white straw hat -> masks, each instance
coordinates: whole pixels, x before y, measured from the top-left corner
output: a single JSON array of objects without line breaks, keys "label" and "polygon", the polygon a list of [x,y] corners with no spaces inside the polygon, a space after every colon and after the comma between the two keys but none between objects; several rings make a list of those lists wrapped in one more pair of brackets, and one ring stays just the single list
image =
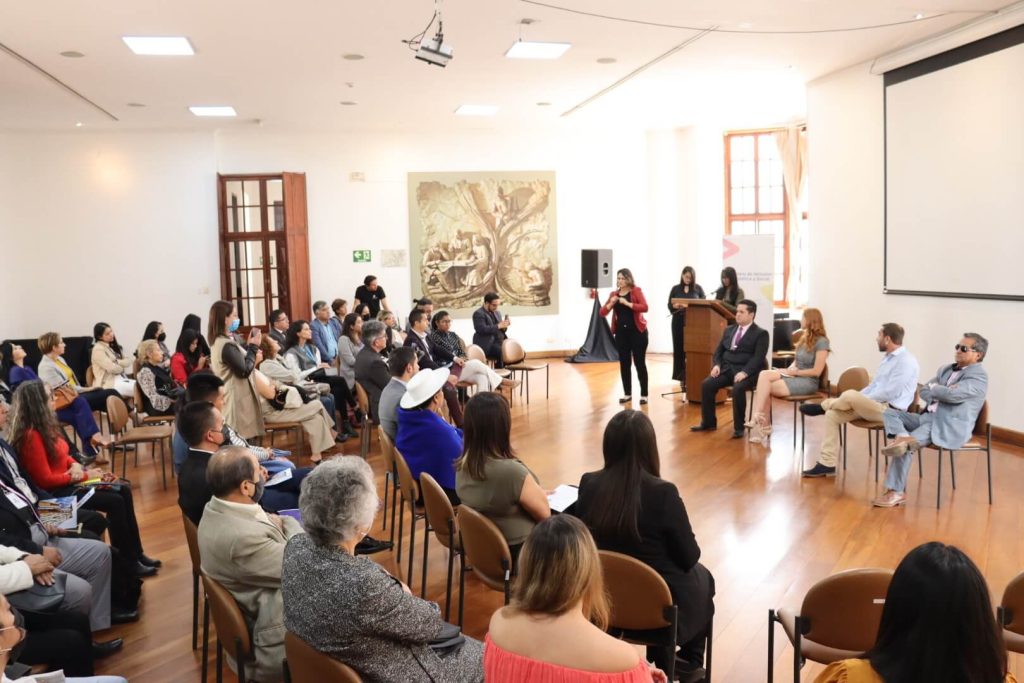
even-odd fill
[{"label": "white straw hat", "polygon": [[400,406],[405,409],[411,409],[424,403],[442,389],[450,374],[447,368],[422,369],[411,378],[407,385],[407,389],[400,402]]}]

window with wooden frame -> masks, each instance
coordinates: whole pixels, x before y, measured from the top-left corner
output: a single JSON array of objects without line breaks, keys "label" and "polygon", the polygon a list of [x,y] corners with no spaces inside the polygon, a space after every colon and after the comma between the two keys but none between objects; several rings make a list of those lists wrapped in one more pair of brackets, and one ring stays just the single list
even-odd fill
[{"label": "window with wooden frame", "polygon": [[787,287],[790,269],[790,257],[788,208],[783,176],[783,166],[773,132],[768,130],[756,130],[725,134],[725,186],[726,218],[725,233],[738,235],[767,234],[774,236],[774,302],[777,307],[788,307]]}]

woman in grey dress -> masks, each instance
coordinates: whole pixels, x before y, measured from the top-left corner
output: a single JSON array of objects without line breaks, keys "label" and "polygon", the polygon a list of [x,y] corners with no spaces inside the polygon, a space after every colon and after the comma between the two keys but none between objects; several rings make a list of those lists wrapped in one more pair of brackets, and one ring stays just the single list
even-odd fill
[{"label": "woman in grey dress", "polygon": [[803,314],[801,323],[802,335],[796,345],[794,362],[786,368],[760,371],[753,406],[753,419],[745,425],[751,428],[750,442],[758,443],[767,442],[773,428],[767,414],[772,396],[796,396],[816,393],[821,375],[824,370],[830,348],[821,312],[815,308],[806,308]]},{"label": "woman in grey dress", "polygon": [[374,561],[354,555],[355,547],[372,526],[379,502],[370,466],[358,457],[340,457],[322,463],[304,480],[298,506],[306,533],[291,537],[284,551],[282,582],[285,628],[312,647],[349,665],[367,682],[419,682],[454,683],[483,681],[482,643],[468,638],[456,645],[441,648],[437,638],[450,637],[452,628],[443,621],[437,604],[414,597],[406,586]]}]

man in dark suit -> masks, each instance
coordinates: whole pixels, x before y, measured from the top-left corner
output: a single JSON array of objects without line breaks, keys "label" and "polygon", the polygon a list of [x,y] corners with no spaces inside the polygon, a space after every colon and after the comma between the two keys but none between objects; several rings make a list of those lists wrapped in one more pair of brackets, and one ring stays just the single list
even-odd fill
[{"label": "man in dark suit", "polygon": [[741,438],[745,435],[743,427],[746,409],[746,392],[754,389],[758,372],[764,368],[769,344],[769,333],[754,323],[757,307],[753,301],[744,298],[737,305],[734,324],[727,327],[713,357],[714,365],[709,376],[703,382],[701,388],[701,403],[702,419],[699,425],[691,427],[691,431],[705,431],[718,429],[715,407],[715,395],[722,388],[732,385],[733,413],[734,429],[732,438]]},{"label": "man in dark suit", "polygon": [[374,422],[379,424],[378,410],[380,397],[383,390],[392,379],[386,362],[381,354],[387,343],[386,332],[384,324],[378,321],[372,320],[363,324],[362,335],[363,347],[356,356],[354,371],[356,380],[368,394],[370,415]]},{"label": "man in dark suit", "polygon": [[495,292],[489,292],[484,297],[484,305],[473,313],[474,336],[472,342],[482,348],[487,358],[495,361],[496,367],[502,367],[501,347],[503,342],[507,337],[507,330],[510,325],[510,321],[504,318],[498,309],[501,303],[500,296]]},{"label": "man in dark suit", "polygon": [[283,350],[285,346],[285,338],[290,322],[287,314],[282,309],[276,309],[271,312],[269,320],[269,328],[268,332],[269,336],[277,341]]},{"label": "man in dark suit", "polygon": [[[434,348],[427,335],[429,320],[423,311],[413,310],[410,315],[410,333],[406,338],[404,346],[416,349],[418,353],[420,369],[437,369],[444,366],[434,354]],[[442,389],[452,420],[456,427],[461,428],[463,424],[463,410],[458,398],[456,386],[458,379],[453,373]]]}]

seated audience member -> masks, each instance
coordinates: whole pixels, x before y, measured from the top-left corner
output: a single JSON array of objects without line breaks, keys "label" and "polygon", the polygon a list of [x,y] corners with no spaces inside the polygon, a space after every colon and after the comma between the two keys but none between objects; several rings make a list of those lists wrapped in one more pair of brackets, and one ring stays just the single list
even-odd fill
[{"label": "seated audience member", "polygon": [[970,558],[956,547],[930,542],[916,547],[908,553],[896,568],[886,595],[875,645],[861,656],[832,663],[815,679],[816,683],[935,683],[998,682],[1016,683],[1016,679],[1008,670],[1007,655],[1000,627],[994,618],[991,599],[985,579]]},{"label": "seated audience member", "polygon": [[398,413],[400,402],[406,391],[407,385],[413,376],[419,372],[418,358],[415,350],[409,347],[403,347],[395,350],[388,360],[388,367],[391,377],[390,382],[381,393],[378,406],[378,418],[380,426],[389,437],[392,443],[396,442],[398,427]]},{"label": "seated audience member", "polygon": [[69,392],[60,387],[72,390],[86,401],[91,411],[106,412],[106,399],[111,396],[121,399],[121,394],[113,388],[104,388],[88,387],[81,385],[73,371],[62,356],[65,345],[60,335],[54,332],[47,332],[38,339],[38,348],[43,355],[38,366],[38,377],[50,387],[66,395],[58,403],[59,408],[74,401]]},{"label": "seated audience member", "polygon": [[13,681],[4,675],[0,675],[3,683],[36,683],[40,681],[60,680],[66,683],[127,683],[126,679],[116,676],[93,676],[93,655],[90,651],[87,630],[83,634],[80,620],[73,618],[39,625],[39,616],[16,614],[6,597],[0,596],[0,673],[15,662],[29,665],[44,664],[53,669],[62,670],[64,674],[62,678],[26,676]]},{"label": "seated audience member", "polygon": [[139,358],[141,365],[136,377],[142,396],[143,405],[136,408],[150,416],[168,416],[174,414],[175,401],[179,398],[181,391],[172,377],[168,369],[163,363],[163,352],[156,340],[145,340],[139,346]]},{"label": "seated audience member", "polygon": [[[413,311],[419,311],[423,312],[428,323],[432,319],[434,306],[432,300],[427,297],[421,297],[423,298],[413,300],[414,307]],[[406,337],[411,332],[412,326],[411,318],[407,320],[407,325],[405,331]]]},{"label": "seated audience member", "polygon": [[384,324],[377,321],[369,321],[363,325],[362,332],[363,347],[356,356],[354,372],[355,380],[362,386],[368,397],[370,416],[378,424],[379,401],[381,394],[390,382],[391,376],[386,362],[382,354],[386,344]]},{"label": "seated audience member", "polygon": [[331,302],[331,309],[333,314],[332,318],[336,321],[339,327],[343,325],[344,319],[348,312],[348,303],[345,299],[337,298]]},{"label": "seated audience member", "polygon": [[746,406],[746,392],[753,389],[757,374],[765,366],[769,342],[768,332],[754,323],[757,307],[755,302],[743,298],[737,306],[734,323],[727,327],[713,355],[713,366],[709,376],[703,382],[701,388],[701,424],[690,427],[691,431],[705,431],[717,429],[715,396],[720,389],[731,386],[734,431],[732,438],[743,438]]},{"label": "seated audience member", "polygon": [[464,342],[455,332],[451,331],[451,319],[447,311],[438,311],[431,321],[432,330],[429,336],[434,354],[440,363],[452,369],[460,369],[458,374],[460,381],[475,383],[479,392],[495,391],[500,387],[510,387],[515,384],[510,380],[505,381],[485,363],[475,359],[468,359]]},{"label": "seated audience member", "polygon": [[308,322],[311,328],[312,341],[318,350],[322,361],[332,368],[336,361],[338,353],[338,339],[342,333],[342,327],[335,318],[331,317],[331,311],[325,301],[316,301],[313,306],[314,319]]},{"label": "seated audience member", "polygon": [[796,346],[794,361],[787,368],[779,370],[771,369],[763,370],[758,374],[754,401],[752,421],[745,424],[752,429],[750,441],[756,443],[767,442],[772,430],[768,415],[772,397],[781,397],[813,394],[818,391],[821,375],[825,368],[830,348],[821,312],[815,308],[807,308],[803,313],[801,323],[802,335]]},{"label": "seated audience member", "polygon": [[188,314],[183,320],[181,334],[188,330],[192,330],[198,335],[199,341],[199,353],[203,356],[210,357],[210,347],[203,335],[201,318],[197,315],[193,314]]},{"label": "seated audience member", "polygon": [[[76,394],[70,402],[56,411],[59,421],[71,425],[81,441],[86,455],[97,464],[109,464],[109,460],[100,455],[100,449],[110,446],[111,440],[103,436],[93,414],[93,410],[83,396]],[[5,341],[0,347],[0,361],[2,369],[0,373],[0,381],[8,384],[11,392],[24,381],[39,380],[38,375],[29,367],[25,365],[26,351],[19,345]]]},{"label": "seated audience member", "polygon": [[342,427],[340,431],[349,437],[357,435],[349,419],[349,407],[353,408],[359,418],[358,407],[354,395],[345,379],[336,375],[332,367],[321,358],[319,349],[312,343],[312,329],[309,322],[302,320],[296,320],[290,324],[286,337],[284,360],[287,365],[299,374],[300,378],[328,384],[334,400],[335,407],[340,415]]},{"label": "seated audience member", "polygon": [[419,356],[419,364],[422,369],[445,369],[448,373],[448,380],[442,389],[449,412],[455,425],[461,427],[463,420],[462,406],[459,400],[456,385],[462,367],[457,367],[454,372],[445,366],[435,352],[435,348],[428,335],[429,320],[425,313],[413,310],[410,315],[411,331],[406,339],[405,346],[415,348]]},{"label": "seated audience member", "polygon": [[498,394],[489,392],[475,394],[467,404],[465,412],[463,456],[456,464],[456,492],[461,502],[492,520],[497,525],[512,551],[513,569],[521,547],[536,524],[551,515],[547,497],[535,474],[515,456],[510,443],[511,415],[508,402]]},{"label": "seated audience member", "polygon": [[92,387],[116,390],[123,398],[130,399],[134,397],[134,381],[128,377],[134,362],[132,358],[125,356],[123,348],[118,342],[110,325],[100,321],[94,327],[94,344],[91,355],[91,365],[93,373]]},{"label": "seated audience member", "polygon": [[388,311],[390,310],[387,300],[387,296],[382,287],[379,286],[376,276],[371,275],[367,275],[364,279],[363,285],[357,288],[354,298],[354,308],[357,309],[362,305],[368,306],[370,318],[376,318],[381,310]]},{"label": "seated audience member", "polygon": [[[203,571],[230,592],[252,628],[255,663],[245,668],[250,680],[266,683],[277,683],[283,680],[284,638],[281,586],[283,553],[288,539],[303,532],[302,527],[294,518],[265,513],[258,505],[266,482],[255,456],[245,448],[230,446],[221,449],[208,461],[207,478],[213,496],[207,504],[198,527],[198,537]],[[234,660],[228,655],[229,667],[236,669]]]},{"label": "seated audience member", "polygon": [[264,421],[268,424],[298,422],[307,436],[309,444],[311,462],[320,463],[324,452],[330,450],[334,444],[333,422],[323,405],[318,401],[304,403],[297,389],[274,383],[258,370],[253,370],[253,377]]},{"label": "seated audience member", "polygon": [[484,648],[484,672],[487,683],[518,683],[522,681],[553,681],[577,683],[666,683],[665,674],[642,659],[633,646],[604,632],[610,616],[610,606],[604,590],[601,564],[595,544],[583,523],[571,515],[552,516],[536,526],[526,541],[519,559],[519,576],[512,589],[512,602],[491,617]]},{"label": "seated audience member", "polygon": [[383,355],[387,358],[396,348],[401,347],[404,343],[405,336],[398,324],[394,312],[381,310],[376,319],[385,325],[387,343]]},{"label": "seated audience member", "polygon": [[24,382],[15,392],[11,411],[9,432],[12,444],[18,452],[20,461],[34,485],[55,497],[84,494],[84,489],[78,485],[85,481],[101,480],[112,486],[93,488],[93,493],[82,507],[106,513],[111,543],[119,552],[124,561],[131,565],[131,571],[139,577],[154,575],[161,563],[144,555],[130,485],[127,481],[118,481],[112,473],[95,468],[85,469],[70,456],[70,446],[63,437],[53,409],[53,397],[50,388],[40,381]]},{"label": "seated audience member", "polygon": [[371,320],[370,309],[368,305],[364,304],[359,304],[354,307],[354,314],[356,315],[365,322]]},{"label": "seated audience member", "polygon": [[970,440],[978,416],[986,399],[988,381],[987,372],[981,364],[987,353],[988,341],[979,334],[968,331],[954,347],[954,364],[940,367],[933,378],[929,379],[921,390],[920,397],[927,407],[919,414],[887,407],[883,414],[886,435],[896,438],[881,451],[891,458],[886,476],[884,494],[872,502],[875,507],[893,507],[904,503],[907,475],[912,463],[912,456],[920,449],[930,444],[947,449],[958,449]]},{"label": "seated audience member", "polygon": [[250,331],[244,347],[231,336],[238,328],[240,323],[234,304],[226,301],[217,301],[211,307],[208,324],[208,340],[211,346],[210,369],[225,383],[225,402],[224,417],[246,440],[261,436],[265,433],[263,413],[255,384],[254,375],[261,336],[259,328],[253,327]]},{"label": "seated audience member", "polygon": [[733,267],[726,267],[721,271],[720,280],[721,286],[714,292],[714,299],[719,301],[725,308],[731,312],[735,313],[738,307],[738,303],[745,298],[745,294],[742,288],[738,287],[738,280],[736,272]]},{"label": "seated audience member", "polygon": [[906,410],[912,403],[916,390],[919,367],[917,360],[903,345],[904,329],[896,323],[884,323],[878,333],[876,339],[878,351],[886,353],[870,384],[860,391],[848,390],[835,399],[826,399],[820,403],[807,403],[799,408],[802,413],[809,416],[826,415],[825,432],[820,453],[814,466],[802,473],[804,477],[815,478],[835,475],[840,436],[840,427],[844,424],[858,418],[881,423],[884,418],[883,413],[890,406],[900,410]]},{"label": "seated audience member", "polygon": [[[302,378],[300,372],[293,366],[285,362],[284,356],[280,354],[281,348],[276,339],[268,335],[262,338],[260,346],[263,359],[257,368],[273,382],[295,387],[308,397],[315,397],[322,403],[328,415],[334,418],[336,414],[334,397],[329,393],[329,385],[315,382]],[[349,438],[347,434],[339,433],[335,440],[339,442],[344,442]],[[336,429],[340,429],[337,420],[333,419],[333,423]]]},{"label": "seated audience member", "polygon": [[379,501],[372,472],[366,461],[356,457],[338,457],[321,465],[307,478],[299,501],[305,534],[295,535],[288,541],[283,560],[284,626],[315,649],[348,664],[366,681],[430,681],[438,683],[483,681],[480,643],[468,638],[447,648],[441,644],[457,635],[457,629],[445,623],[436,604],[413,596],[407,587],[378,564],[355,556],[357,543],[373,524]]},{"label": "seated audience member", "polygon": [[364,322],[358,313],[351,313],[346,316],[342,331],[337,341],[338,345],[339,374],[348,384],[350,390],[354,395],[355,373],[355,357],[363,347],[361,334]]},{"label": "seated audience member", "polygon": [[276,309],[270,312],[269,321],[269,327],[268,336],[277,341],[281,348],[285,348],[286,342],[285,337],[290,324],[288,316],[282,309]]},{"label": "seated audience member", "polygon": [[510,321],[502,316],[499,310],[501,303],[500,296],[495,292],[490,292],[484,295],[483,305],[473,313],[474,336],[472,342],[483,349],[487,358],[495,361],[495,367],[503,367],[501,351],[503,341],[507,338],[507,330],[510,325]]},{"label": "seated audience member", "polygon": [[184,330],[178,340],[176,350],[171,358],[170,373],[173,380],[178,387],[185,387],[189,376],[194,372],[205,368],[209,359],[200,352],[200,343],[201,337],[198,333],[191,330]]},{"label": "seated audience member", "polygon": [[[708,628],[714,609],[715,582],[709,571],[698,562],[701,551],[690,524],[686,510],[675,485],[660,478],[660,462],[654,428],[646,414],[627,409],[611,418],[606,428],[603,440],[604,469],[582,475],[575,514],[587,524],[599,548],[625,554],[642,561],[660,574],[669,586],[674,603],[679,606],[678,641],[680,646],[676,671],[682,673],[682,680],[701,680],[705,674],[702,665]],[[648,648],[658,666],[666,667],[671,653],[662,648]]]},{"label": "seated audience member", "polygon": [[424,368],[411,378],[401,399],[398,414],[398,429],[395,447],[404,457],[412,474],[417,480],[422,472],[428,472],[445,491],[453,505],[458,504],[458,497],[455,491],[455,476],[454,463],[463,454],[463,432],[445,421],[438,412],[443,402],[442,386],[447,383],[448,373],[446,369],[429,370]]},{"label": "seated audience member", "polygon": [[[157,342],[163,354],[163,359],[162,366],[169,371],[170,361],[172,355],[166,343],[166,334],[163,323],[158,321],[151,321],[145,329],[142,338],[142,342],[153,340]],[[142,361],[142,354],[137,352],[138,359]]]}]

